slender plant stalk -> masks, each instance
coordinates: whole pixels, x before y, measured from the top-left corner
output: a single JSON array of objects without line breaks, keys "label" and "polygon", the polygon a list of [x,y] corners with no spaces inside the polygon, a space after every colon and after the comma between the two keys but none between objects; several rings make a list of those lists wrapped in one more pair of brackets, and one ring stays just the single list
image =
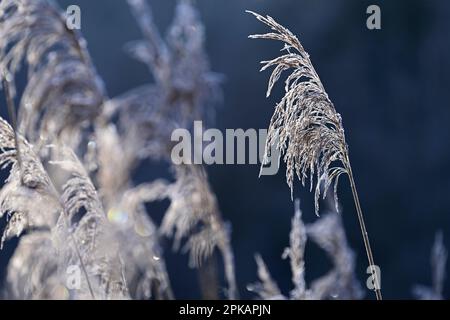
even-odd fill
[{"label": "slender plant stalk", "polygon": [[364,218],[360,203],[352,170],[348,156],[347,157],[347,170],[352,192],[355,205],[360,226],[363,239],[368,260],[371,271],[374,277],[375,285],[375,292],[377,300],[382,300],[382,296],[381,291],[379,287],[380,282],[379,281],[377,272],[371,268],[376,265],[375,264],[372,251],[368,234],[367,230],[365,225]]}]

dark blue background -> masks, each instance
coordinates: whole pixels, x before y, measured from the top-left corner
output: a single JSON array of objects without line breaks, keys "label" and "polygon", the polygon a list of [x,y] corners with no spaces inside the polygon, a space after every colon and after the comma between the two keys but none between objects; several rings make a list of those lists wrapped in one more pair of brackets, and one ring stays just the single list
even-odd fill
[{"label": "dark blue background", "polygon": [[[448,147],[450,115],[450,2],[443,0],[421,1],[275,0],[197,0],[206,27],[207,41],[206,45],[213,70],[225,74],[224,103],[217,113],[216,128],[267,128],[275,103],[282,95],[282,86],[278,87],[273,98],[264,99],[268,75],[258,73],[260,60],[276,57],[281,44],[246,39],[249,34],[268,30],[244,11],[248,9],[271,15],[297,35],[309,53],[330,97],[343,118],[354,171],[376,261],[381,266],[383,291],[385,298],[410,298],[412,286],[417,283],[431,284],[429,258],[435,232],[443,229],[445,243],[450,249],[450,174],[448,170],[450,151]],[[260,251],[283,290],[290,289],[289,263],[280,257],[287,244],[293,208],[283,169],[277,176],[258,179],[258,166],[214,166],[208,168],[212,185],[217,194],[223,215],[232,223],[237,275],[242,297],[252,297],[245,290],[246,284],[257,280],[253,254]],[[124,43],[142,38],[124,0],[92,1],[82,0],[60,0],[60,5],[78,4],[82,11],[82,32],[87,39],[92,57],[111,97],[118,95],[136,86],[152,81],[146,67],[128,57],[123,50]],[[347,179],[342,179],[339,190],[347,236],[358,257],[358,275],[364,285],[366,258]],[[177,298],[198,298],[195,274],[186,267],[186,258],[167,254],[169,272]],[[307,246],[306,277],[310,280],[322,275],[329,267],[326,257],[315,247]],[[164,31],[172,19],[175,1],[150,0],[158,26]],[[366,27],[366,8],[372,4],[380,4],[382,12],[382,31],[369,31]],[[314,221],[313,196],[297,182],[295,194],[302,199],[303,217],[308,222]],[[143,166],[137,173],[137,180],[158,176],[159,167]],[[0,256],[1,275],[15,243],[9,243]],[[450,281],[446,281],[446,297],[450,294]],[[3,116],[6,109],[1,101]]]}]

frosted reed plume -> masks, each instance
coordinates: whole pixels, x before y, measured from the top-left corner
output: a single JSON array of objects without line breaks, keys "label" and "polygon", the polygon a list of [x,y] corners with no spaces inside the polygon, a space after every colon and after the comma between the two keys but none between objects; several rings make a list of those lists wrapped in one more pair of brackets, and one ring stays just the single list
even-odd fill
[{"label": "frosted reed plume", "polygon": [[93,67],[83,38],[75,31],[66,29],[65,16],[47,0],[5,0],[0,2],[0,72],[11,79],[11,92],[15,96],[14,76],[25,64],[27,72],[27,84],[20,100],[19,117],[19,130],[32,144],[37,143],[41,139],[52,141],[57,138],[67,144],[76,147],[82,138],[81,130],[86,126],[84,120],[93,119],[98,114],[105,95],[102,83]]},{"label": "frosted reed plume", "polygon": [[282,300],[286,299],[281,292],[277,283],[273,279],[269,271],[267,266],[262,258],[260,254],[256,254],[255,259],[257,266],[257,274],[259,279],[259,283],[252,284],[247,287],[249,291],[254,292],[263,300],[278,300],[276,299]]},{"label": "frosted reed plume", "polygon": [[223,258],[226,279],[228,284],[227,295],[228,299],[236,299],[238,295],[234,267],[234,259],[228,227],[222,219],[218,206],[216,198],[210,188],[205,170],[201,166],[187,165],[175,167],[176,173],[176,182],[169,187],[168,193],[171,203],[164,217],[161,227],[161,232],[166,235],[173,235],[175,250],[179,247],[181,241],[184,237],[188,237],[184,250],[190,252],[190,267],[199,267],[205,259],[211,256],[217,247]]},{"label": "frosted reed plume", "polygon": [[306,229],[301,219],[302,213],[300,209],[300,200],[295,200],[295,214],[292,219],[291,228],[289,239],[290,246],[286,248],[283,254],[283,258],[285,259],[289,258],[292,275],[292,283],[294,284],[294,288],[290,294],[291,298],[296,300],[305,299],[308,297],[309,293],[307,291],[305,279],[305,249],[307,238]]},{"label": "frosted reed plume", "polygon": [[[16,95],[13,76],[23,64],[28,69],[28,82],[20,100],[17,127],[35,144],[31,145],[20,137],[20,151],[15,145],[13,129],[5,125],[1,139],[5,141],[3,157],[4,166],[12,162],[11,176],[2,190],[2,213],[10,218],[2,240],[19,234],[25,229],[40,233],[23,236],[8,268],[8,286],[11,294],[17,298],[96,299],[120,299],[128,297],[127,280],[132,286],[134,298],[146,298],[153,295],[157,298],[173,298],[157,239],[157,228],[142,209],[143,205],[128,187],[131,165],[120,171],[112,163],[96,169],[113,157],[105,155],[119,139],[113,134],[102,134],[101,139],[111,144],[101,145],[105,162],[101,162],[96,155],[98,145],[95,140],[101,135],[88,136],[91,124],[98,123],[99,132],[108,133],[114,129],[114,124],[105,123],[104,117],[100,117],[106,97],[101,80],[97,76],[82,38],[77,32],[66,29],[65,18],[51,2],[43,0],[31,1],[19,0],[15,1],[2,1],[0,5],[0,32],[4,35],[0,41],[0,63],[6,86],[4,91]],[[88,176],[90,172],[98,171],[110,178],[108,167],[120,176],[123,183],[114,184],[119,180],[100,181],[108,184],[109,188],[101,188],[111,197],[104,197],[108,208],[109,221],[95,187]],[[83,277],[80,290],[68,292],[65,288],[66,269],[74,264],[82,267]],[[85,155],[86,169],[61,143],[69,144]],[[131,223],[117,225],[115,210],[124,208],[129,215]],[[47,252],[40,263],[35,252]],[[38,266],[32,270],[26,265],[27,261]],[[15,108],[11,107],[10,117],[15,118]],[[92,139],[87,146],[83,145],[88,137]],[[54,143],[54,147],[48,148],[47,143]],[[128,258],[124,264],[122,256]],[[111,199],[119,202],[118,207]],[[61,188],[61,195],[55,190]]]},{"label": "frosted reed plume", "polygon": [[[308,237],[313,241],[322,249],[326,252],[333,264],[333,268],[325,275],[311,284],[312,289],[316,299],[327,299],[331,297],[341,299],[363,299],[364,293],[355,276],[356,259],[354,253],[348,245],[341,217],[337,212],[331,210],[321,218],[312,224],[306,226]],[[333,207],[329,204],[329,208]]]},{"label": "frosted reed plume", "polygon": [[[250,291],[254,292],[262,299],[319,300],[328,299],[361,299],[363,295],[362,290],[354,275],[355,260],[352,251],[348,245],[340,217],[334,212],[327,214],[312,225],[305,226],[301,218],[300,201],[295,200],[295,214],[292,220],[289,245],[283,254],[283,259],[289,259],[291,268],[293,288],[287,297],[282,294],[277,284],[272,278],[266,265],[260,255],[256,255],[256,260],[258,271],[259,282],[248,287]],[[326,275],[314,280],[309,287],[305,279],[305,249],[308,239],[313,241],[329,255],[334,266]]]},{"label": "frosted reed plume", "polygon": [[443,242],[443,236],[442,232],[436,233],[434,244],[432,248],[431,257],[432,283],[431,288],[420,285],[416,285],[413,289],[413,293],[418,299],[423,300],[444,300],[443,291],[445,279],[445,271],[447,262],[448,254]]},{"label": "frosted reed plume", "polygon": [[[271,147],[275,147],[281,154],[287,166],[286,173],[287,182],[293,196],[293,185],[295,173],[304,186],[309,177],[311,191],[315,181],[315,212],[319,213],[319,200],[322,194],[324,199],[329,189],[333,184],[335,204],[337,212],[337,189],[339,178],[342,174],[348,174],[370,267],[375,265],[368,237],[350,163],[348,150],[341,116],[336,111],[311,61],[309,56],[296,36],[269,16],[264,17],[256,13],[248,11],[260,21],[270,27],[272,32],[264,34],[250,35],[251,39],[265,39],[281,41],[284,45],[283,50],[286,54],[269,61],[263,61],[264,66],[261,71],[274,67],[268,84],[267,97],[271,94],[272,90],[284,71],[293,70],[285,82],[285,95],[276,107],[269,126],[265,155],[266,160]],[[377,299],[381,299],[381,291],[377,287],[375,291]]]},{"label": "frosted reed plume", "polygon": [[[204,49],[204,27],[200,20],[199,13],[190,1],[180,0],[176,7],[175,17],[168,30],[166,39],[161,36],[153,21],[152,11],[144,0],[129,0],[128,2],[144,37],[142,40],[129,43],[126,48],[133,57],[147,65],[156,83],[143,86],[120,97],[124,106],[119,111],[121,115],[120,127],[130,129],[130,122],[134,125],[144,143],[142,153],[153,158],[169,159],[171,147],[170,136],[175,128],[190,128],[195,120],[211,121],[214,114],[213,106],[220,96],[219,84],[221,80],[220,76],[210,71],[208,59]],[[131,107],[134,112],[128,112]]]},{"label": "frosted reed plume", "polygon": [[[28,234],[22,238],[8,269],[8,285],[18,298],[60,298],[65,296],[61,291],[65,283],[66,270],[71,265],[76,265],[82,268],[84,277],[80,289],[76,292],[79,298],[123,298],[127,296],[125,286],[121,279],[121,265],[118,260],[118,254],[108,237],[108,227],[103,224],[105,217],[101,215],[102,210],[94,188],[81,165],[74,154],[64,150],[64,161],[53,162],[71,172],[71,176],[64,185],[60,195],[56,189],[31,145],[19,135],[15,135],[14,131],[4,120],[0,118],[0,146],[2,167],[11,166],[10,176],[0,193],[1,202],[0,215],[8,214],[9,221],[3,235],[3,241],[14,236],[20,236],[24,230]],[[86,212],[78,223],[74,224],[72,220],[82,207]],[[36,266],[31,270],[21,262],[31,262]],[[21,163],[18,162],[16,144],[20,147]],[[40,258],[36,256],[36,252],[47,252]],[[22,288],[22,283],[28,283]],[[105,249],[106,242],[109,249]]]},{"label": "frosted reed plume", "polygon": [[[141,158],[146,158],[170,160],[170,151],[172,147],[170,136],[174,128],[190,128],[195,120],[211,120],[213,113],[212,105],[220,95],[219,90],[220,77],[209,70],[209,64],[204,49],[204,29],[197,11],[190,1],[178,1],[174,19],[170,27],[166,39],[162,38],[154,23],[150,7],[142,0],[129,0],[128,2],[144,36],[144,40],[131,43],[126,47],[131,55],[148,66],[155,80],[154,84],[144,86],[126,94],[118,100],[109,105],[106,109],[109,114],[119,113],[119,132],[127,132],[124,136],[125,140],[133,139],[135,146],[141,146],[139,153]],[[178,248],[182,239],[187,237],[185,250],[190,252],[190,267],[199,268],[204,260],[209,258],[217,247],[221,253],[224,261],[226,279],[228,284],[227,297],[231,299],[237,298],[237,288],[234,267],[234,260],[229,233],[219,211],[215,197],[210,188],[204,169],[196,166],[181,166],[174,168],[175,183],[168,185],[168,189],[161,188],[160,198],[170,198],[171,204],[165,215],[161,227],[162,234],[174,237],[174,248]],[[116,106],[126,106],[119,110]],[[199,227],[200,231],[192,232]],[[133,112],[129,112],[129,108],[133,108]]]},{"label": "frosted reed plume", "polygon": [[[47,174],[39,159],[28,142],[20,136],[16,136],[12,128],[7,122],[0,118],[0,166],[4,169],[10,167],[10,172],[6,183],[0,191],[0,217],[6,214],[9,220],[2,237],[2,247],[4,241],[14,236],[20,236],[25,229],[30,228],[45,229],[49,230],[57,221],[60,209],[57,195]],[[20,146],[20,163],[18,160],[18,152],[15,146]]]},{"label": "frosted reed plume", "polygon": [[[61,241],[59,257],[67,266],[74,265],[78,259],[83,262],[83,267],[91,278],[86,284],[93,295],[93,299],[123,299],[128,297],[128,288],[123,272],[123,266],[119,244],[108,220],[97,192],[84,167],[73,152],[69,149],[62,147],[56,147],[56,159],[51,161],[51,165],[56,165],[70,175],[62,187],[61,200],[64,207],[64,211],[57,224],[55,234],[56,242]],[[63,244],[68,238],[72,238],[80,247],[68,247]]]}]

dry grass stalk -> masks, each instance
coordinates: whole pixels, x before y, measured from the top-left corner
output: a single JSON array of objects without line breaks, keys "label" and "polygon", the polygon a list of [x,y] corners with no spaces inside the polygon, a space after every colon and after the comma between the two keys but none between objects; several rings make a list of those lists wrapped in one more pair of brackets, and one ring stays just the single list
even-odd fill
[{"label": "dry grass stalk", "polygon": [[[315,182],[315,203],[316,215],[319,211],[319,200],[321,195],[325,197],[330,186],[334,184],[334,199],[337,207],[337,189],[339,178],[343,173],[348,175],[370,267],[375,265],[359,199],[349,158],[349,153],[341,117],[330,100],[309,56],[296,36],[269,16],[264,17],[256,13],[248,11],[260,21],[271,28],[272,32],[264,34],[250,35],[251,39],[266,39],[280,41],[284,44],[283,50],[286,54],[269,61],[263,61],[263,70],[274,67],[268,86],[267,96],[271,95],[272,89],[284,71],[293,69],[292,73],[288,76],[285,82],[285,95],[276,107],[270,123],[266,145],[266,159],[271,146],[280,151],[287,166],[286,175],[287,181],[292,193],[295,173],[304,185],[309,177],[311,191]],[[375,289],[377,299],[381,299],[381,289]]]}]

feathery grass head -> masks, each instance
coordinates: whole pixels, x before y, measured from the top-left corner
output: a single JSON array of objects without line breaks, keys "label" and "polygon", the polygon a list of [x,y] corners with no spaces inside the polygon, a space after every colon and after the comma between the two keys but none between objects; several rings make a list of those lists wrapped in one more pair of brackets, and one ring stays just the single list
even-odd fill
[{"label": "feathery grass head", "polygon": [[418,285],[414,286],[413,291],[414,296],[421,300],[443,300],[443,293],[445,278],[448,253],[445,247],[443,239],[443,232],[437,232],[435,236],[435,240],[432,249],[431,256],[432,278],[432,287],[427,287],[422,285]]},{"label": "feathery grass head", "polygon": [[347,171],[347,157],[348,151],[340,114],[336,112],[333,104],[329,98],[320,79],[313,66],[309,56],[296,36],[269,16],[265,17],[253,12],[248,11],[260,21],[269,26],[273,32],[264,34],[250,35],[251,39],[269,39],[283,42],[285,54],[272,60],[262,62],[263,66],[262,71],[274,67],[268,86],[267,97],[271,94],[272,90],[284,71],[293,70],[285,82],[285,95],[277,105],[271,120],[266,143],[266,156],[271,147],[275,147],[281,154],[287,166],[286,177],[292,193],[295,173],[305,185],[306,178],[310,179],[311,190],[316,176],[316,189],[315,196],[316,214],[318,214],[318,201],[322,193],[325,197],[330,186],[334,181],[335,195],[339,176]]},{"label": "feathery grass head", "polygon": [[212,255],[216,247],[220,252],[224,262],[224,267],[225,275],[228,285],[226,292],[227,297],[231,299],[236,299],[238,294],[234,270],[234,255],[231,247],[230,232],[228,226],[223,220],[218,205],[217,200],[208,182],[207,174],[203,167],[195,165],[182,165],[175,167],[176,182],[169,186],[167,192],[167,196],[171,199],[171,204],[164,217],[161,227],[161,232],[166,235],[173,236],[175,248],[179,247],[180,243],[184,237],[188,237],[184,250],[190,253],[190,266],[196,268],[200,267],[203,262]]},{"label": "feathery grass head", "polygon": [[[321,218],[313,224],[305,226],[302,220],[302,213],[300,209],[300,200],[295,200],[295,214],[292,220],[289,241],[289,247],[284,250],[283,257],[290,261],[293,288],[288,296],[283,295],[270,275],[268,269],[259,255],[256,256],[258,271],[259,282],[247,288],[264,299],[318,300],[329,299],[359,299],[363,297],[361,288],[354,275],[355,260],[354,255],[347,242],[340,216],[336,214],[328,214]],[[313,241],[331,257],[334,267],[324,275],[312,281],[308,287],[305,277],[305,250],[308,239]]]},{"label": "feathery grass head", "polygon": [[259,282],[254,284],[248,285],[247,288],[249,291],[254,292],[263,300],[274,300],[276,299],[283,300],[286,298],[282,294],[279,288],[277,283],[273,280],[267,266],[262,258],[260,254],[256,254],[255,259],[257,266],[257,271]]},{"label": "feathery grass head", "polygon": [[[126,299],[128,295],[127,284],[123,274],[123,263],[120,256],[120,246],[111,224],[108,220],[97,192],[84,167],[73,151],[65,147],[53,146],[55,159],[50,163],[59,167],[69,176],[62,187],[61,200],[64,210],[55,229],[55,238],[72,240],[73,244],[68,247],[63,245],[59,246],[61,265],[66,266],[81,264],[86,273],[86,281],[82,283],[87,287],[85,292],[87,297],[91,294],[92,298],[111,299]],[[86,297],[80,293],[80,298]]]},{"label": "feathery grass head", "polygon": [[292,276],[292,281],[294,285],[294,288],[291,293],[291,297],[296,300],[301,299],[306,299],[309,293],[307,290],[305,279],[305,250],[307,239],[306,228],[301,218],[302,214],[300,207],[300,200],[295,200],[295,214],[290,225],[292,226],[290,234],[290,245],[283,254],[283,258],[289,258],[291,266]]},{"label": "feathery grass head", "polygon": [[[7,214],[8,223],[4,232],[0,247],[2,246],[4,241],[13,236],[19,236],[25,230],[29,228],[49,228],[55,223],[60,210],[55,191],[47,174],[39,158],[35,153],[32,146],[21,136],[15,134],[13,129],[7,122],[0,118],[0,165],[1,169],[11,166],[10,173],[6,183],[0,191],[0,218]],[[18,159],[19,153],[16,147],[20,147],[20,163]]]},{"label": "feathery grass head", "polygon": [[209,120],[213,118],[214,112],[213,106],[220,96],[220,87],[221,77],[210,70],[210,66],[204,46],[205,39],[204,32],[204,27],[198,11],[191,1],[185,0],[177,1],[175,16],[168,30],[167,37],[163,38],[153,22],[152,12],[144,0],[128,0],[131,10],[137,21],[144,36],[144,41],[136,41],[129,44],[127,48],[131,55],[148,66],[156,81],[155,86],[157,90],[153,95],[152,103],[157,105],[167,122],[176,122],[180,127],[189,128],[194,120]]},{"label": "feathery grass head", "polygon": [[341,217],[333,212],[329,212],[312,224],[306,226],[308,237],[327,253],[331,260],[334,267],[325,275],[311,284],[311,289],[314,293],[315,299],[328,299],[332,298],[345,299],[363,299],[363,291],[355,276],[355,267],[356,263],[355,254],[349,246],[346,237]]},{"label": "feathery grass head", "polygon": [[178,248],[183,238],[194,232],[190,236],[185,248],[190,251],[190,261],[191,267],[198,267],[202,263],[204,259],[210,256],[218,243],[218,238],[219,234],[212,232],[213,223],[218,211],[216,199],[210,188],[205,171],[202,167],[193,165],[175,166],[176,182],[169,187],[168,194],[171,200],[171,204],[164,217],[161,227],[161,233],[171,236],[174,232],[174,247]]},{"label": "feathery grass head", "polygon": [[15,94],[14,77],[25,65],[27,72],[27,84],[22,95],[19,111],[19,130],[32,144],[43,138],[53,139],[64,131],[66,140],[75,141],[84,120],[91,120],[99,113],[104,95],[103,85],[92,65],[85,42],[76,31],[67,29],[65,17],[52,2],[45,0],[2,0],[0,4],[0,71],[11,78],[11,92]]}]

